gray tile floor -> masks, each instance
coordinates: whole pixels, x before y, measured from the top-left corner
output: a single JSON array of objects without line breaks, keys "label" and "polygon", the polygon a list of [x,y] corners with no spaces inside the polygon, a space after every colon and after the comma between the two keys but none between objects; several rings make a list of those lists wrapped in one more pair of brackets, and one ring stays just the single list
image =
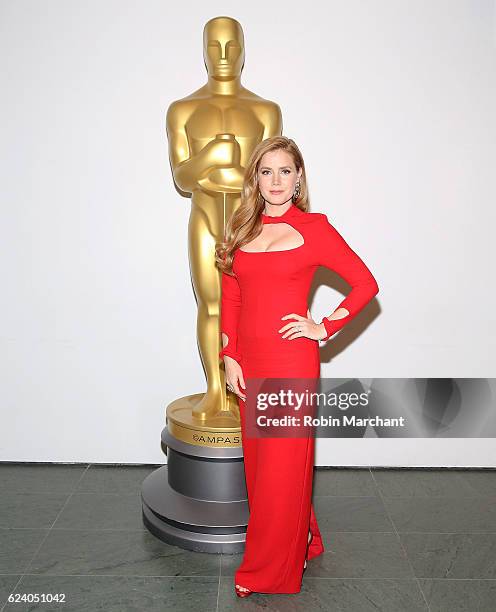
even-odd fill
[{"label": "gray tile floor", "polygon": [[[496,471],[473,470],[315,469],[314,504],[327,551],[308,563],[301,593],[294,595],[255,595],[240,601],[233,592],[233,574],[242,557],[193,553],[161,542],[147,531],[141,520],[140,485],[153,467],[119,467],[95,465],[48,466],[0,464],[0,610],[87,611],[160,611],[252,609],[357,612],[409,612],[426,611],[473,612],[496,611]],[[65,594],[65,601],[33,603],[25,598],[34,594],[47,598]],[[10,592],[19,595],[20,602],[8,602]]]}]

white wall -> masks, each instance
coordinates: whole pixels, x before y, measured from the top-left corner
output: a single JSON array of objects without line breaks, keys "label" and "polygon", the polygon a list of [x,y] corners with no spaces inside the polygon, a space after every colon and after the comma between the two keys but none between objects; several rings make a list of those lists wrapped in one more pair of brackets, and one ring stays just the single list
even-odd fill
[{"label": "white wall", "polygon": [[[247,41],[243,85],[278,104],[283,111],[284,134],[295,139],[305,156],[314,212],[324,212],[374,272],[380,286],[380,313],[363,334],[321,369],[324,377],[494,377],[495,299],[493,266],[495,127],[495,39],[494,2],[485,0],[315,2],[307,8],[292,0],[283,3],[249,2],[231,12],[232,2],[209,2],[21,0],[2,0],[0,6],[1,228],[3,296],[0,316],[2,434],[0,441],[0,461],[164,462],[159,440],[167,404],[175,398],[204,390],[204,375],[196,345],[196,307],[187,258],[187,227],[190,201],[177,194],[170,173],[164,115],[171,102],[188,94],[207,80],[202,57],[202,29],[208,18],[228,14],[242,23]],[[318,440],[317,465],[496,465],[496,450],[492,439],[370,440]],[[342,296],[324,285],[316,293],[312,309],[315,318],[328,314]]]}]

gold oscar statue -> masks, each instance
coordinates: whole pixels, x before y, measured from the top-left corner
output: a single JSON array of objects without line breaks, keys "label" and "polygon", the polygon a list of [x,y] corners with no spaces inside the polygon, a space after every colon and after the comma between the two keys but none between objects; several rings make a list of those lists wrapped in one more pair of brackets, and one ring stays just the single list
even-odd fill
[{"label": "gold oscar statue", "polygon": [[226,222],[239,205],[245,168],[255,146],[264,139],[281,134],[282,126],[281,110],[277,104],[262,98],[242,86],[240,77],[244,62],[244,39],[242,27],[235,19],[223,16],[210,19],[204,27],[203,44],[208,80],[206,84],[189,95],[172,103],[168,109],[166,123],[170,160],[175,183],[182,196],[192,194],[188,236],[189,261],[198,308],[196,328],[200,353],[207,380],[207,391],[178,398],[167,406],[167,423],[160,436],[167,455],[167,464],[152,472],[142,484],[143,520],[147,528],[162,540],[191,550],[218,553],[239,553],[243,550],[249,513],[245,483],[238,402],[236,396],[226,390],[224,369],[218,357],[221,347],[220,328],[221,274],[215,263],[215,245],[223,240]]},{"label": "gold oscar statue", "polygon": [[168,407],[167,414],[170,434],[191,444],[221,446],[240,445],[239,428],[239,410],[236,395],[226,390],[223,365],[219,365],[221,276],[214,259],[215,244],[223,240],[226,221],[239,205],[245,166],[255,146],[264,139],[281,134],[281,114],[279,106],[258,96],[242,86],[240,77],[244,62],[244,41],[242,27],[236,20],[226,17],[217,17],[209,21],[204,28],[204,58],[208,73],[208,82],[190,95],[172,103],[167,112],[167,133],[169,141],[169,153],[175,183],[181,192],[191,194],[191,212],[189,222],[189,258],[192,278],[198,305],[197,326],[198,344],[207,379],[207,392],[179,398]]}]

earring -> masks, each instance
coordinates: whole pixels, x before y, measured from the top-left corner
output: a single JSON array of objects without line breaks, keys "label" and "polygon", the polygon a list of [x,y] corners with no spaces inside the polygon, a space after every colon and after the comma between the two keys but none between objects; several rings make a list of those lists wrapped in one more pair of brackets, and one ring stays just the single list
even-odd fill
[{"label": "earring", "polygon": [[300,181],[298,178],[298,180],[295,187],[295,191],[292,197],[292,201],[293,203],[296,202],[300,194]]}]

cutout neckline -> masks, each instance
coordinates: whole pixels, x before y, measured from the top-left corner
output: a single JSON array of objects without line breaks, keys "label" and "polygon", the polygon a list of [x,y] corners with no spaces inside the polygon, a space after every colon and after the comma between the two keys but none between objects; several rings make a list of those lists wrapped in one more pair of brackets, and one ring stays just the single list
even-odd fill
[{"label": "cutout neckline", "polygon": [[290,206],[282,215],[276,216],[267,215],[263,212],[259,213],[263,224],[280,223],[285,223],[293,228],[301,237],[304,241],[301,245],[287,249],[256,251],[249,251],[243,250],[240,246],[237,250],[247,254],[274,253],[282,253],[295,251],[305,246],[306,242],[303,235],[294,226],[288,219],[295,217],[302,211],[292,202]]},{"label": "cutout neckline", "polygon": [[[289,210],[280,217],[277,217],[277,219],[282,218],[282,223],[292,229],[294,233],[296,233],[303,242],[300,244],[298,246],[284,249],[270,249],[259,251],[251,251],[243,250],[240,246],[239,250],[244,253],[278,253],[294,251],[303,247],[306,243],[304,236],[292,224],[286,221],[286,217]],[[268,217],[271,219],[274,217]]]},{"label": "cutout neckline", "polygon": [[282,253],[286,252],[295,251],[303,247],[306,243],[304,241],[304,243],[296,247],[295,247],[288,249],[277,250],[255,251],[246,251],[240,248],[237,250],[243,253],[251,254],[255,254],[278,253]]}]

